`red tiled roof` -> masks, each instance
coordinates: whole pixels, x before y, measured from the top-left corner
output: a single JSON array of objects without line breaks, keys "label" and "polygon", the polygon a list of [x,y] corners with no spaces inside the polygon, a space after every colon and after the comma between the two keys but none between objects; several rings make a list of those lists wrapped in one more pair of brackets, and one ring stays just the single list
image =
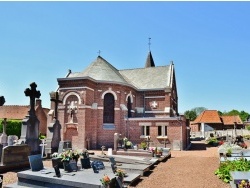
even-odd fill
[{"label": "red tiled roof", "polygon": [[238,116],[240,115],[235,115],[237,116],[221,116],[222,120],[225,126],[226,125],[234,125],[235,121],[237,124],[243,124],[243,123],[240,117]]},{"label": "red tiled roof", "polygon": [[28,116],[28,112],[30,108],[29,105],[25,106],[26,105],[21,106],[17,105],[3,105],[5,106],[0,106],[0,119],[6,118],[9,119],[13,119],[20,120],[24,119],[27,114]]},{"label": "red tiled roof", "polygon": [[222,123],[219,115],[218,114],[217,110],[204,110],[193,122],[193,124],[198,123]]}]

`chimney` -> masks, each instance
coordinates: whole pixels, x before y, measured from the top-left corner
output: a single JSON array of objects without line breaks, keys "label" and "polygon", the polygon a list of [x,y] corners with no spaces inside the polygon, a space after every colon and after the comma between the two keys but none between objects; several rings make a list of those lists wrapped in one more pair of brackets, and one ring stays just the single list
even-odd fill
[{"label": "chimney", "polygon": [[42,101],[40,99],[36,99],[36,106],[42,106]]}]

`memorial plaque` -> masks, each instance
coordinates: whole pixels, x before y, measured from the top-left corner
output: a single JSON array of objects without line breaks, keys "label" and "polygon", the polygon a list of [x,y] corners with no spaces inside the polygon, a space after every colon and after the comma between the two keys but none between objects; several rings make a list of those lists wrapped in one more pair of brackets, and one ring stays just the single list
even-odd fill
[{"label": "memorial plaque", "polygon": [[32,155],[28,156],[31,170],[34,171],[39,171],[43,169],[44,169],[43,163],[42,161],[41,154],[36,154],[38,155]]}]

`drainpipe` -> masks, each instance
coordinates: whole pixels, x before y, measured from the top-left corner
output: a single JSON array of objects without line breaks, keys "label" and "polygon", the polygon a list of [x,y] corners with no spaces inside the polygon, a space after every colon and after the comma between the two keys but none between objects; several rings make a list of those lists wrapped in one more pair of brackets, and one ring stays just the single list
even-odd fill
[{"label": "drainpipe", "polygon": [[143,117],[145,117],[145,92],[144,90],[143,99]]}]

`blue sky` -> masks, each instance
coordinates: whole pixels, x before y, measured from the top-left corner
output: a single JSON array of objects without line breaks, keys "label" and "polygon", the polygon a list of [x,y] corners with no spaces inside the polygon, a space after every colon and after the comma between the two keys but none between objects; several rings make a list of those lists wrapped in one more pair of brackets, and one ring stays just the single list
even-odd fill
[{"label": "blue sky", "polygon": [[250,61],[250,2],[167,2],[0,2],[0,63],[1,67],[0,82],[0,95],[4,96],[6,100],[5,105],[29,105],[29,98],[25,96],[24,91],[31,82],[36,82],[41,93],[43,107],[50,107],[49,92],[57,90],[57,78],[65,77],[69,68],[74,72],[80,72],[96,59],[98,50],[102,51],[101,56],[118,69],[139,68],[144,67],[148,51],[148,38],[151,37],[151,50],[156,66],[168,65],[170,61],[174,62],[175,66],[179,104],[179,112],[182,113],[195,107],[204,107],[212,110],[229,111],[233,109],[242,110],[250,113],[250,88],[249,83]]}]

